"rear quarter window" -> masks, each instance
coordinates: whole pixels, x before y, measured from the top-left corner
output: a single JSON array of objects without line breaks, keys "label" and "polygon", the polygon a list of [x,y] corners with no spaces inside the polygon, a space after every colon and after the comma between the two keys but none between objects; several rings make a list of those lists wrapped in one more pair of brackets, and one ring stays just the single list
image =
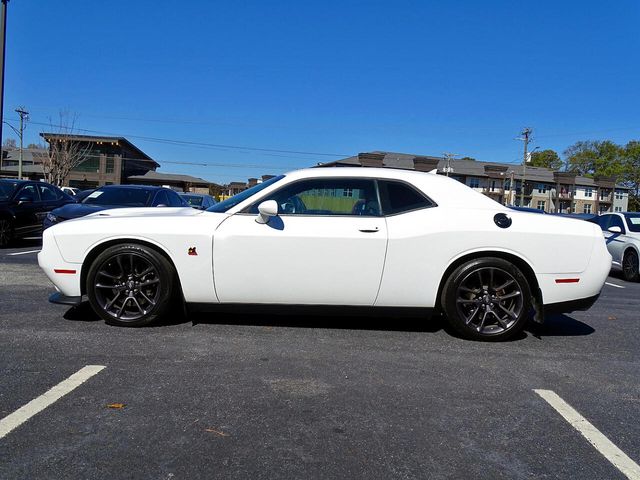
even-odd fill
[{"label": "rear quarter window", "polygon": [[428,198],[414,187],[405,183],[396,181],[382,180],[378,182],[384,215],[392,215],[436,206],[434,202]]}]

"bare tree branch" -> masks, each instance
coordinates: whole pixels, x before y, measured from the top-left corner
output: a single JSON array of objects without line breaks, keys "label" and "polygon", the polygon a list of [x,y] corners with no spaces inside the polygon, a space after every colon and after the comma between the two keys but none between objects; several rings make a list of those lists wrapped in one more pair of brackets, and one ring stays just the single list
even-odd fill
[{"label": "bare tree branch", "polygon": [[[67,111],[63,110],[59,112],[59,120],[56,125],[57,131],[54,135],[49,138],[49,144],[48,156],[44,160],[42,165],[43,171],[46,181],[55,185],[63,186],[67,179],[71,170],[81,163],[89,156],[92,146],[90,143],[83,144],[74,139],[75,136],[74,131],[77,118],[77,114],[71,114]],[[53,123],[50,118],[51,131],[55,133]]]}]

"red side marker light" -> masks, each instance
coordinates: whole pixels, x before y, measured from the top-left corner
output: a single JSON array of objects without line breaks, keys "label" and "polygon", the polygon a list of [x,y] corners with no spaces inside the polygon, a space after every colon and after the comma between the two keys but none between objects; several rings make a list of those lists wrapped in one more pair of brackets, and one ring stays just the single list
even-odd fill
[{"label": "red side marker light", "polygon": [[64,269],[54,269],[54,272],[58,274],[76,274],[76,270]]},{"label": "red side marker light", "polygon": [[556,278],[555,283],[559,284],[568,283],[578,283],[580,279],[578,278],[564,278],[562,279],[557,279]]}]

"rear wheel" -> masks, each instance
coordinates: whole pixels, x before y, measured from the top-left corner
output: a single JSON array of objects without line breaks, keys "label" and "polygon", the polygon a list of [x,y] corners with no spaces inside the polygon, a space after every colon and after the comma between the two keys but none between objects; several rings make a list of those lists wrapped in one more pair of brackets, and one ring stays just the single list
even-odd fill
[{"label": "rear wheel", "polygon": [[0,248],[5,247],[12,241],[14,234],[13,226],[13,222],[9,219],[0,219]]},{"label": "rear wheel", "polygon": [[138,327],[151,324],[167,312],[173,297],[175,273],[173,267],[167,259],[156,251],[146,246],[137,244],[123,244],[108,248],[95,259],[89,270],[87,278],[87,294],[92,308],[108,323],[120,326]]},{"label": "rear wheel", "polygon": [[632,249],[630,249],[625,252],[622,263],[623,276],[626,281],[635,282],[640,280],[639,267],[638,254]]},{"label": "rear wheel", "polygon": [[517,267],[504,259],[489,257],[469,261],[460,266],[449,276],[443,289],[442,302],[443,309],[450,324],[456,331],[466,338],[489,341],[506,340],[521,331],[529,318],[531,307],[531,295],[527,280]]}]

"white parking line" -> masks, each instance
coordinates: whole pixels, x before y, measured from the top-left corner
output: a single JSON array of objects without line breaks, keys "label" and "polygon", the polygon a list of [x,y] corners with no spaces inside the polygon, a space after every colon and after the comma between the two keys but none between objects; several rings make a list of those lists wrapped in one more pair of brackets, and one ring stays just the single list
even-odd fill
[{"label": "white parking line", "polygon": [[618,288],[622,288],[622,289],[626,288],[626,287],[619,285],[607,282],[605,282],[605,286],[606,285],[612,286]]},{"label": "white parking line", "polygon": [[587,420],[561,398],[554,392],[550,390],[546,390],[534,389],[534,391],[548,403],[571,425],[577,430],[609,461],[628,478],[634,480],[640,479],[640,467]]},{"label": "white parking line", "polygon": [[29,254],[35,253],[39,253],[41,251],[39,250],[31,250],[33,251],[16,252],[7,254],[7,256],[13,256]]},{"label": "white parking line", "polygon": [[99,365],[87,365],[43,394],[28,403],[11,414],[0,420],[0,439],[29,419],[49,406],[79,386],[87,380],[98,373],[106,367]]}]

